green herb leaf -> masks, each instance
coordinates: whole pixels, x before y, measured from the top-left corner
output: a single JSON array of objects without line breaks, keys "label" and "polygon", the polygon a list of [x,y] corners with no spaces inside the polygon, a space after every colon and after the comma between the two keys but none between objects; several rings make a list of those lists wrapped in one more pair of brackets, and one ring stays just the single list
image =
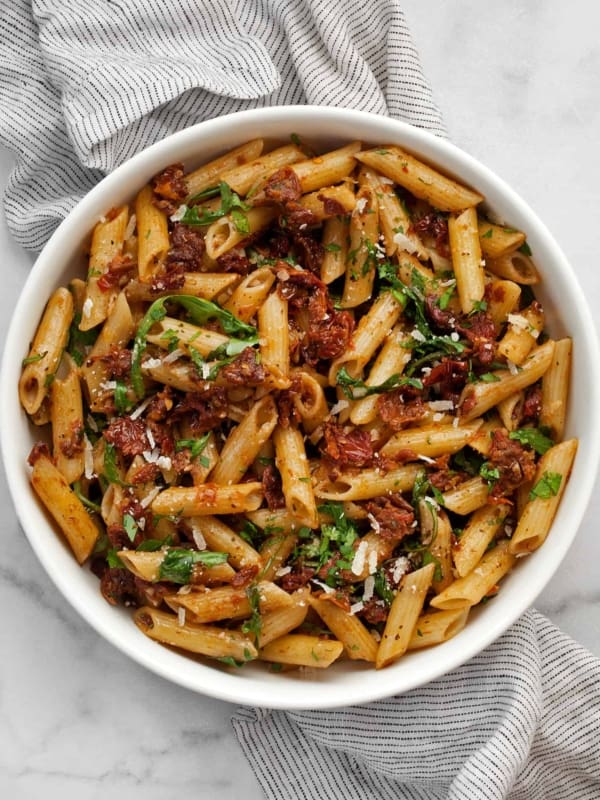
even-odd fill
[{"label": "green herb leaf", "polygon": [[130,541],[133,542],[138,532],[138,526],[135,518],[129,513],[125,513],[123,516],[123,527]]},{"label": "green herb leaf", "polygon": [[194,564],[200,563],[207,567],[219,565],[226,562],[228,558],[228,554],[223,552],[199,551],[173,548],[168,550],[159,568],[159,579],[180,584],[188,584],[191,579]]},{"label": "green herb leaf", "polygon": [[109,482],[125,487],[131,485],[122,481],[116,463],[116,451],[113,444],[106,442],[104,449],[103,469],[104,475]]},{"label": "green herb leaf", "polygon": [[75,481],[72,485],[72,489],[75,494],[83,505],[88,509],[96,513],[100,513],[101,509],[100,505],[92,501],[82,492],[81,487],[81,481]]},{"label": "green herb leaf", "polygon": [[422,566],[426,566],[426,565],[431,563],[435,564],[433,579],[435,581],[441,581],[443,578],[443,572],[441,566],[440,560],[432,554],[428,549],[423,552],[422,562]]},{"label": "green herb leaf", "polygon": [[99,333],[98,329],[93,328],[89,330],[82,331],[78,328],[81,321],[81,313],[77,312],[74,316],[69,331],[69,338],[66,350],[78,366],[82,366],[87,354],[87,348],[92,346],[95,342]]},{"label": "green herb leaf", "polygon": [[119,557],[116,548],[112,548],[107,551],[106,558],[109,568],[119,568],[126,569],[125,565]]},{"label": "green herb leaf", "polygon": [[476,381],[486,383],[497,382],[501,380],[499,376],[491,372],[487,372],[476,377]]},{"label": "green herb leaf", "polygon": [[24,367],[30,364],[38,362],[44,358],[48,351],[44,351],[43,353],[36,354],[23,359],[21,366]]},{"label": "green herb leaf", "polygon": [[527,256],[532,256],[532,251],[530,247],[527,242],[524,242],[518,249],[518,251]]},{"label": "green herb leaf", "polygon": [[260,636],[262,629],[262,619],[260,615],[260,592],[259,587],[255,584],[251,584],[246,590],[246,595],[249,601],[251,609],[251,616],[242,624],[241,629],[243,633],[250,633],[254,635],[256,644],[259,647]]},{"label": "green herb leaf", "polygon": [[116,411],[120,416],[128,412],[132,405],[128,398],[128,386],[122,381],[117,379],[114,391],[114,399]]},{"label": "green herb leaf", "polygon": [[329,252],[341,252],[341,246],[335,243],[330,243],[326,245],[325,244],[324,249]]},{"label": "green herb leaf", "polygon": [[554,445],[554,442],[537,428],[524,428],[510,432],[509,438],[518,441],[522,444],[530,447],[535,450],[538,454],[543,455]]},{"label": "green herb leaf", "polygon": [[[189,449],[191,459],[194,460],[199,457],[206,447],[210,439],[211,432],[209,431],[197,439],[181,439],[176,441],[175,447],[177,452],[178,452],[184,449]],[[201,465],[208,466],[210,462],[205,458],[206,463]]]},{"label": "green herb leaf", "polygon": [[531,490],[528,497],[532,500],[536,498],[548,499],[553,496],[557,496],[562,482],[562,475],[559,473],[545,471],[540,479]]},{"label": "green herb leaf", "polygon": [[493,234],[493,229],[491,228],[489,228],[485,233],[481,234],[480,238],[491,238]]},{"label": "green herb leaf", "polygon": [[485,462],[481,465],[479,473],[482,478],[487,482],[490,487],[494,485],[494,483],[500,479],[500,470],[496,467],[492,467],[489,462]]},{"label": "green herb leaf", "polygon": [[240,209],[234,208],[231,212],[231,217],[235,226],[236,230],[241,233],[248,234],[250,231],[249,223],[247,215]]}]

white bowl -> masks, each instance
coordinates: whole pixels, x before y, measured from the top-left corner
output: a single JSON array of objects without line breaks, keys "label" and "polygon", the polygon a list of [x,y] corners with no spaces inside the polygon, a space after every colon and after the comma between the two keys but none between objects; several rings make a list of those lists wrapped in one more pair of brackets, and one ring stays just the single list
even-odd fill
[{"label": "white bowl", "polygon": [[[501,635],[534,601],[556,571],[573,540],[591,494],[600,454],[600,391],[595,369],[600,359],[592,318],[571,268],[553,238],[531,209],[496,175],[458,148],[417,128],[390,119],[351,110],[303,106],[253,110],[204,122],[175,134],[143,151],[102,180],[78,205],[56,231],[35,263],[18,303],[7,337],[1,376],[0,414],[3,455],[9,484],[19,519],[37,556],[63,595],[102,636],[144,666],[168,679],[196,691],[236,703],[275,708],[326,708],[361,703],[404,692],[429,682],[465,662]],[[374,144],[399,143],[485,194],[488,208],[513,226],[526,232],[544,281],[536,293],[547,311],[549,331],[555,338],[569,333],[574,339],[574,357],[567,435],[580,437],[580,444],[573,471],[548,539],[541,549],[520,561],[503,582],[498,597],[474,614],[463,631],[450,641],[435,648],[408,654],[395,664],[378,672],[369,666],[346,662],[329,669],[272,674],[260,665],[250,664],[235,672],[194,660],[164,647],[145,637],[135,626],[128,611],[109,606],[101,596],[97,578],[86,568],[80,568],[50,523],[30,488],[27,456],[38,435],[19,405],[17,387],[22,362],[49,293],[76,274],[84,275],[84,251],[93,225],[108,209],[131,199],[140,186],[166,165],[182,160],[189,169],[236,145],[256,137],[287,141],[292,132],[322,150],[356,138]]]}]

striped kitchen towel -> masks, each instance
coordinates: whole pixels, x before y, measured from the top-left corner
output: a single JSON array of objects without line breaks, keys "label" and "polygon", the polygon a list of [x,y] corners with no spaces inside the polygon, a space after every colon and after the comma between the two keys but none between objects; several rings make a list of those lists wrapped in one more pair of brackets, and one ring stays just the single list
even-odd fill
[{"label": "striped kitchen towel", "polygon": [[16,240],[28,249],[39,250],[60,221],[98,180],[144,147],[194,123],[239,110],[273,105],[304,104],[343,106],[393,116],[443,135],[444,127],[421,68],[397,0],[369,0],[368,15],[363,0],[101,0],[91,3],[86,0],[12,0],[0,3],[0,143],[16,153],[18,163],[10,176],[4,202],[7,222]]},{"label": "striped kitchen towel", "polygon": [[389,699],[337,710],[288,712],[241,708],[232,720],[240,744],[269,800],[500,800],[598,800],[600,796],[600,661],[556,628],[534,609],[522,616],[499,640],[461,667],[423,687]]},{"label": "striped kitchen towel", "polygon": [[[198,121],[238,110],[277,104],[325,104],[351,107],[397,117],[441,135],[446,135],[396,0],[199,0],[3,0],[0,4],[0,141],[18,156],[5,196],[6,217],[16,240],[29,249],[38,250],[79,198],[108,172],[148,144]],[[399,697],[341,710],[293,712],[241,709],[233,717],[234,731],[268,798],[290,800],[367,800],[401,798],[425,800],[598,800],[600,796],[600,662],[532,610],[475,659],[437,681]]]}]

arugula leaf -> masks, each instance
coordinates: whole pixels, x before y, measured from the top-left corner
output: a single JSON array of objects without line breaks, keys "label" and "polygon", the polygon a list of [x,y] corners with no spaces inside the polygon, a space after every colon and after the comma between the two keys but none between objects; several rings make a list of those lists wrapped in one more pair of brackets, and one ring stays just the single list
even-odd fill
[{"label": "arugula leaf", "polygon": [[74,316],[69,331],[69,337],[66,350],[78,366],[82,366],[86,356],[87,352],[86,348],[91,347],[95,342],[99,333],[98,329],[93,328],[82,332],[79,328],[81,320],[81,313],[77,312]]},{"label": "arugula leaf", "polygon": [[255,637],[256,646],[259,646],[260,635],[262,630],[262,619],[260,615],[260,592],[259,587],[255,584],[251,584],[246,590],[246,595],[250,604],[251,610],[251,616],[242,624],[241,629],[244,634],[252,633]]},{"label": "arugula leaf", "polygon": [[374,386],[368,386],[360,379],[351,377],[344,366],[338,372],[336,378],[337,385],[341,386],[344,394],[351,399],[356,399],[372,395],[390,391],[400,386],[409,386],[419,389],[423,389],[423,384],[421,380],[412,378],[403,377],[397,373],[393,375],[381,384]]},{"label": "arugula leaf", "polygon": [[219,662],[233,667],[240,668],[244,666],[246,662],[244,661],[237,661],[234,657],[230,656],[224,656],[220,657],[216,657],[215,660]]},{"label": "arugula leaf", "polygon": [[72,489],[75,494],[83,505],[88,509],[96,513],[100,513],[101,509],[100,505],[92,501],[82,492],[81,487],[81,483],[79,480],[72,483]]},{"label": "arugula leaf", "polygon": [[445,290],[438,300],[438,305],[441,310],[445,310],[448,305],[450,300],[455,292],[456,280],[453,280],[451,285]]},{"label": "arugula leaf", "polygon": [[116,463],[116,451],[113,444],[106,442],[104,449],[103,469],[104,475],[109,482],[125,487],[131,486],[129,484],[122,481]]},{"label": "arugula leaf", "polygon": [[126,569],[125,565],[119,557],[117,553],[118,552],[116,548],[112,548],[107,551],[106,558],[109,568],[119,568]]},{"label": "arugula leaf", "polygon": [[491,372],[487,372],[480,375],[475,378],[475,382],[482,382],[486,383],[497,382],[501,380],[499,376]]},{"label": "arugula leaf", "polygon": [[122,380],[117,380],[115,389],[114,390],[114,399],[116,411],[120,416],[128,412],[132,405],[127,395],[128,391],[127,385]]},{"label": "arugula leaf", "polygon": [[518,249],[518,251],[527,256],[531,256],[532,255],[532,251],[530,247],[527,242],[524,242]]},{"label": "arugula leaf", "polygon": [[326,245],[325,244],[324,249],[329,252],[340,252],[341,250],[341,246],[335,243],[330,243]]},{"label": "arugula leaf", "polygon": [[374,579],[374,591],[378,594],[381,599],[383,599],[387,606],[391,605],[394,599],[395,595],[388,582],[386,574],[383,569],[379,569],[375,574]]},{"label": "arugula leaf", "polygon": [[219,194],[219,186],[212,186],[214,187],[209,187],[191,196],[187,200],[187,205],[198,202],[202,200],[210,199],[215,196]]},{"label": "arugula leaf", "polygon": [[[207,226],[231,212],[237,228],[237,223],[234,216],[237,208],[237,214],[245,218],[241,212],[250,209],[231,188],[226,182],[221,181],[215,191],[211,189],[193,196],[188,202],[185,212],[179,221],[184,224],[191,226]],[[221,199],[221,205],[219,209],[215,210],[206,209],[196,206],[188,206],[193,200],[205,199],[220,193]],[[207,194],[210,190],[211,194]]]},{"label": "arugula leaf", "polygon": [[133,542],[138,532],[138,527],[136,519],[129,513],[125,513],[123,516],[123,527],[130,541]]},{"label": "arugula leaf", "polygon": [[443,578],[443,573],[440,561],[437,557],[432,554],[430,550],[424,550],[422,558],[422,566],[426,566],[426,565],[431,563],[435,564],[433,579],[435,581],[441,581]]},{"label": "arugula leaf", "polygon": [[552,496],[557,496],[562,482],[562,475],[559,473],[545,471],[540,479],[531,490],[529,494],[530,501],[536,498],[548,499]]},{"label": "arugula leaf", "polygon": [[163,547],[168,546],[172,544],[173,538],[170,534],[164,540],[154,539],[147,539],[140,543],[140,544],[136,549],[136,551],[143,552],[155,552],[159,550]]},{"label": "arugula leaf", "polygon": [[197,551],[180,548],[173,548],[168,550],[159,568],[159,579],[181,584],[188,584],[191,579],[194,564],[199,563],[209,567],[227,562],[228,554],[223,552],[201,551]]},{"label": "arugula leaf", "polygon": [[540,430],[536,428],[524,428],[510,432],[509,438],[518,441],[522,444],[530,447],[535,450],[538,454],[543,455],[554,445],[554,442]]}]

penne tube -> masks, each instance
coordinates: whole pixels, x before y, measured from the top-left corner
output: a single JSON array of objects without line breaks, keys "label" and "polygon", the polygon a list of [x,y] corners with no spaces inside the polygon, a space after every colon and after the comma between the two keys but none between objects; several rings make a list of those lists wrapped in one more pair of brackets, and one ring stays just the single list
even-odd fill
[{"label": "penne tube", "polygon": [[453,557],[455,569],[458,577],[464,577],[474,569],[485,553],[487,548],[502,526],[510,508],[509,503],[493,504],[487,504],[476,510],[470,518],[464,528],[460,537],[453,550]]},{"label": "penne tube", "polygon": [[515,558],[509,551],[509,544],[508,540],[503,540],[492,549],[486,553],[476,567],[467,575],[456,580],[442,592],[431,599],[430,605],[441,610],[451,610],[464,609],[477,604],[487,595],[495,589],[497,582],[514,566]]},{"label": "penne tube", "polygon": [[220,454],[218,463],[209,477],[215,484],[226,485],[239,481],[254,461],[264,443],[269,439],[277,423],[278,417],[278,410],[271,395],[267,395],[253,405],[250,411],[243,418],[237,427],[230,432]]},{"label": "penne tube", "polygon": [[463,391],[460,401],[461,417],[463,421],[469,421],[480,416],[503,400],[515,393],[521,391],[541,378],[551,364],[554,351],[554,341],[550,340],[534,349],[522,364],[520,369],[513,374],[508,370],[496,370],[491,373],[499,379],[497,381],[468,384]]},{"label": "penne tube", "polygon": [[355,155],[360,149],[361,142],[354,142],[341,148],[295,164],[291,168],[300,182],[302,193],[305,194],[340,182],[350,175],[356,166]]},{"label": "penne tube", "polygon": [[415,255],[427,261],[428,255],[418,235],[412,228],[412,223],[409,213],[402,204],[394,190],[392,181],[371,169],[363,167],[361,171],[366,182],[375,193],[378,203],[380,227],[383,235],[385,251],[387,256],[406,253]]},{"label": "penne tube", "polygon": [[151,186],[146,186],[138,193],[135,203],[135,212],[137,221],[138,239],[138,275],[141,283],[151,283],[154,277],[162,270],[170,246],[167,219],[166,214],[153,204],[153,191]]},{"label": "penne tube", "polygon": [[448,225],[449,242],[458,295],[463,313],[467,314],[473,311],[476,303],[483,300],[485,289],[485,285],[481,251],[477,227],[477,214],[474,208],[468,208],[458,216],[449,216]]},{"label": "penne tube", "polygon": [[279,531],[293,531],[297,528],[302,527],[302,523],[287,509],[277,509],[271,510],[267,508],[262,508],[255,511],[246,513],[246,517],[254,524],[261,528],[277,529]]},{"label": "penne tube", "polygon": [[279,577],[277,573],[283,566],[285,562],[294,549],[298,541],[298,535],[292,531],[288,533],[280,529],[267,538],[260,548],[260,556],[264,565],[259,574],[261,579],[266,580],[274,580]]},{"label": "penne tube", "polygon": [[69,371],[64,379],[55,379],[51,388],[51,412],[52,434],[54,461],[56,466],[69,485],[80,478],[84,472],[84,427],[82,394],[79,373],[72,361]]},{"label": "penne tube", "polygon": [[286,428],[279,425],[275,428],[273,435],[276,457],[276,465],[281,475],[283,492],[287,508],[302,524],[312,528],[318,527],[318,516],[309,467],[302,434],[297,428],[290,427]]},{"label": "penne tube", "polygon": [[301,419],[304,430],[311,434],[329,415],[328,404],[322,387],[316,378],[308,372],[302,370],[294,373],[293,380],[294,391],[292,395],[292,401]]},{"label": "penne tube", "polygon": [[478,232],[482,253],[485,258],[497,258],[512,253],[524,244],[526,238],[524,233],[508,227],[494,224],[480,219],[478,222]]},{"label": "penne tube", "polygon": [[477,476],[462,483],[454,489],[452,489],[443,493],[444,502],[443,504],[448,510],[461,515],[466,515],[476,510],[488,502],[489,488],[486,482],[481,477]]},{"label": "penne tube", "polygon": [[509,548],[510,553],[517,555],[529,553],[541,546],[547,537],[570,473],[577,449],[578,443],[577,439],[569,439],[550,448],[540,459],[529,497],[529,501],[524,507],[511,540]]},{"label": "penne tube", "polygon": [[378,648],[375,667],[380,669],[395,661],[406,652],[418,619],[423,607],[426,595],[432,581],[434,570],[434,564],[430,564],[405,576],[390,608],[381,641]]},{"label": "penne tube", "polygon": [[361,621],[356,617],[325,598],[319,599],[311,597],[310,604],[329,629],[343,645],[346,655],[352,660],[360,660],[375,662],[377,655],[378,645]]},{"label": "penne tube", "polygon": [[120,292],[111,311],[81,369],[81,375],[88,394],[90,407],[92,411],[104,412],[107,395],[110,399],[111,390],[107,390],[104,385],[107,381],[109,376],[109,368],[102,358],[108,354],[112,348],[124,348],[134,335],[135,326],[132,314],[124,293]]},{"label": "penne tube", "polygon": [[321,261],[321,271],[320,276],[322,281],[327,284],[331,283],[345,273],[348,249],[349,231],[349,221],[347,217],[331,217],[325,221],[323,228],[323,237],[322,241],[325,252]]},{"label": "penne tube", "polygon": [[[403,331],[402,324],[397,324],[385,340],[383,345],[365,381],[365,385],[369,387],[380,385],[395,375],[401,375],[411,356],[411,350],[407,346],[412,340],[409,334]],[[374,421],[378,415],[378,395],[374,394],[360,399],[353,403],[349,416],[352,423],[356,425],[364,425]]]},{"label": "penne tube", "polygon": [[257,597],[257,604],[261,614],[283,607],[288,607],[294,604],[293,597],[273,583],[266,581],[262,581],[255,585],[239,588],[232,586],[223,586],[210,589],[204,589],[184,594],[166,595],[165,602],[173,609],[185,608],[190,620],[195,623],[204,623],[229,619],[248,618],[253,612],[253,602],[250,597],[255,590]]},{"label": "penne tube", "polygon": [[427,612],[419,617],[407,649],[408,651],[420,649],[442,643],[452,638],[464,628],[471,608],[467,608],[447,611],[441,611]]},{"label": "penne tube", "polygon": [[556,341],[552,360],[542,379],[542,407],[539,419],[539,424],[549,429],[554,440],[558,441],[563,438],[565,424],[572,352],[572,341],[569,337]]},{"label": "penne tube", "polygon": [[414,450],[416,459],[417,454],[433,458],[449,453],[456,453],[471,441],[483,423],[483,419],[478,419],[461,426],[435,424],[401,431],[392,436],[381,449],[381,454],[392,458],[403,450]]},{"label": "penne tube", "polygon": [[124,289],[126,296],[130,303],[137,302],[152,302],[160,297],[168,295],[190,295],[210,300],[219,295],[239,282],[240,276],[234,273],[227,274],[212,272],[191,272],[184,274],[184,281],[182,287],[172,288],[166,288],[157,292],[148,284],[144,284],[137,280],[130,281]]},{"label": "penne tube", "polygon": [[42,454],[37,457],[34,463],[31,478],[32,486],[45,507],[55,520],[63,533],[79,564],[83,564],[91,554],[99,534],[98,529],[83,505],[71,489],[63,476],[48,457]]},{"label": "penne tube", "polygon": [[118,292],[117,287],[101,288],[99,284],[99,279],[108,272],[110,266],[114,259],[122,254],[129,217],[129,210],[127,206],[123,206],[110,214],[108,219],[104,219],[95,226],[91,239],[88,275],[82,307],[85,311],[81,318],[80,329],[85,331],[93,328],[102,323],[107,317]]},{"label": "penne tube", "polygon": [[271,642],[289,633],[299,627],[304,622],[308,612],[310,592],[306,589],[302,589],[290,595],[294,604],[276,609],[261,616],[259,643],[263,648]]},{"label": "penne tube", "polygon": [[478,204],[484,199],[482,195],[458,183],[411,155],[406,151],[395,145],[387,145],[384,147],[360,152],[355,155],[361,163],[366,164],[406,189],[418,198],[425,200],[441,211],[459,212]]},{"label": "penne tube", "polygon": [[539,303],[533,302],[530,306],[515,314],[508,314],[508,329],[498,344],[497,353],[517,365],[522,364],[525,359],[535,345],[538,338],[544,327],[545,317],[543,310]]},{"label": "penne tube", "polygon": [[376,257],[379,235],[378,212],[377,199],[373,190],[363,183],[356,197],[356,204],[350,220],[350,241],[347,255],[345,281],[341,304],[345,308],[353,308],[368,300],[371,295],[376,271]]},{"label": "penne tube", "polygon": [[174,487],[166,489],[159,494],[152,503],[152,509],[155,514],[175,515],[185,517],[191,517],[199,515],[228,514],[242,513],[255,510],[260,507],[263,497],[262,483],[257,482],[246,483],[221,486],[211,483],[202,484],[191,487]]},{"label": "penne tube", "polygon": [[205,238],[206,252],[209,258],[216,260],[220,256],[227,252],[244,240],[262,230],[276,217],[278,212],[276,208],[269,206],[250,208],[244,212],[244,224],[242,225],[231,215],[224,216],[209,225],[206,231]]},{"label": "penne tube", "polygon": [[538,283],[540,279],[539,273],[531,258],[524,254],[519,252],[514,252],[495,258],[488,258],[486,261],[486,269],[495,275],[509,280],[521,285],[532,285]]},{"label": "penne tube", "polygon": [[352,213],[355,207],[357,198],[351,188],[347,184],[343,183],[336,186],[325,187],[304,195],[298,201],[300,206],[310,211],[316,219],[321,222],[327,219],[346,215]]},{"label": "penne tube", "polygon": [[258,324],[261,358],[264,368],[270,373],[272,385],[278,388],[287,388],[289,384],[289,339],[288,316],[288,302],[275,291],[269,295],[258,312]]},{"label": "penne tube", "polygon": [[143,375],[148,377],[162,384],[170,386],[183,392],[197,392],[199,388],[206,384],[202,382],[195,367],[189,362],[182,363],[178,362],[166,363],[157,358],[151,357],[142,362],[141,367]]},{"label": "penne tube", "polygon": [[192,348],[198,353],[205,357],[229,342],[229,337],[215,331],[198,326],[169,316],[165,317],[154,324],[147,336],[147,341],[165,350],[171,351],[174,345],[188,354]]},{"label": "penne tube", "polygon": [[264,146],[264,140],[259,138],[242,144],[184,176],[188,194],[188,202],[193,195],[217,185],[223,174],[240,167],[259,158]]},{"label": "penne tube", "polygon": [[358,501],[365,500],[392,492],[406,492],[411,490],[418,474],[422,470],[422,466],[417,464],[408,464],[385,473],[377,469],[363,469],[357,474],[350,473],[340,474],[336,480],[332,481],[327,478],[315,481],[314,495],[320,499],[342,501]]},{"label": "penne tube", "polygon": [[223,307],[239,319],[248,323],[256,314],[266,299],[275,280],[275,276],[270,268],[264,267],[252,272],[241,281]]},{"label": "penne tube", "polygon": [[502,427],[500,418],[495,412],[491,412],[481,425],[476,433],[469,442],[469,447],[473,449],[480,454],[484,456],[488,455],[491,448],[493,431]]},{"label": "penne tube", "polygon": [[360,321],[353,335],[350,345],[345,353],[333,361],[329,374],[330,385],[335,385],[337,373],[341,367],[345,367],[349,374],[353,377],[357,377],[394,326],[401,312],[401,307],[390,292],[384,292],[376,299],[367,313],[361,317]]},{"label": "penne tube", "polygon": [[303,634],[288,634],[273,641],[265,647],[259,650],[259,659],[276,663],[319,668],[327,668],[340,656],[344,648],[342,643],[337,641]]},{"label": "penne tube", "polygon": [[59,365],[63,350],[67,344],[74,311],[73,298],[70,292],[64,288],[59,288],[52,295],[46,306],[24,364],[19,382],[19,397],[22,405],[28,414],[33,415],[38,412],[49,390],[54,375]]},{"label": "penne tube", "polygon": [[502,424],[507,431],[512,431],[518,428],[524,399],[524,392],[518,392],[501,401],[497,406],[497,410]]},{"label": "penne tube", "polygon": [[191,517],[190,522],[193,533],[202,537],[210,550],[228,553],[228,562],[237,569],[241,569],[253,566],[262,566],[262,559],[259,553],[246,541],[227,525],[216,517],[209,515],[205,516]]},{"label": "penne tube", "polygon": [[487,299],[487,313],[493,320],[498,330],[504,323],[508,314],[515,310],[518,306],[521,294],[521,290],[520,286],[512,281],[494,279],[487,284],[485,295]]},{"label": "penne tube", "polygon": [[305,159],[305,154],[296,144],[290,144],[278,148],[242,164],[233,166],[221,172],[219,176],[220,180],[228,184],[234,192],[241,196],[254,194],[257,188],[272,174],[283,167],[293,164]]},{"label": "penne tube", "polygon": [[146,636],[160,642],[191,652],[215,658],[232,658],[238,661],[245,661],[255,658],[258,654],[254,645],[248,637],[237,631],[229,630],[214,626],[198,625],[187,623],[180,625],[178,616],[160,611],[147,605],[136,610],[133,617],[135,623]]},{"label": "penne tube", "polygon": [[428,546],[431,556],[435,559],[434,563],[435,569],[432,581],[433,590],[438,594],[453,581],[452,544],[452,528],[447,514],[428,498],[423,498],[418,504],[421,541]]}]

